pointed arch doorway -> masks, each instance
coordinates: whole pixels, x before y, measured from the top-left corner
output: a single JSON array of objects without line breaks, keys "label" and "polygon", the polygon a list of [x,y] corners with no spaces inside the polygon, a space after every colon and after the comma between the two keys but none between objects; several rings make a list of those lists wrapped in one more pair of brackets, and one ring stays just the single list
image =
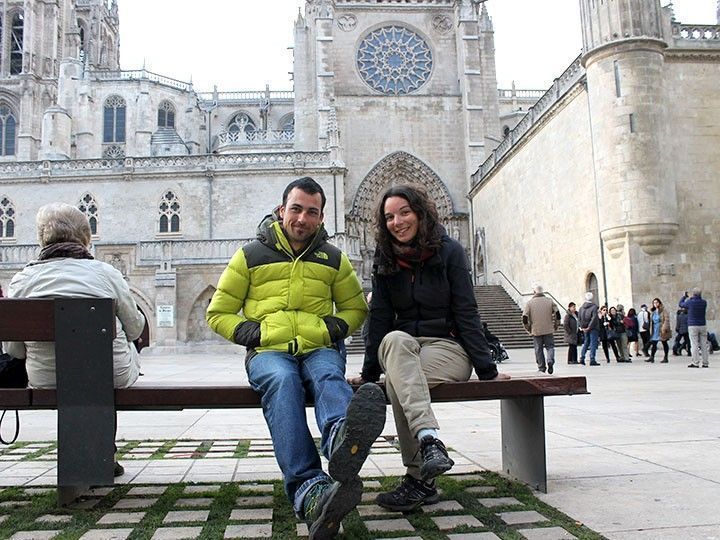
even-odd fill
[{"label": "pointed arch doorway", "polygon": [[386,156],[375,165],[362,181],[354,197],[350,213],[346,215],[346,230],[349,237],[349,244],[352,248],[349,253],[364,284],[368,286],[372,267],[372,260],[375,248],[374,233],[376,208],[382,195],[389,187],[405,184],[415,184],[424,188],[437,207],[440,219],[450,235],[467,245],[467,214],[456,213],[449,191],[441,179],[427,164],[407,152],[397,151]]}]

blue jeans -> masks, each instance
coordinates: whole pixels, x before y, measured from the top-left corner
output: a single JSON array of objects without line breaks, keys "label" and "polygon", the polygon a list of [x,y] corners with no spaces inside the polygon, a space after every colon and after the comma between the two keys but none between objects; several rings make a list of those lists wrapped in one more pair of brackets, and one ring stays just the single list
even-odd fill
[{"label": "blue jeans", "polygon": [[590,361],[595,362],[598,343],[599,333],[597,329],[593,329],[585,334],[582,348],[581,353],[581,361],[585,360],[586,353],[589,346],[590,352]]},{"label": "blue jeans", "polygon": [[263,352],[256,355],[248,365],[249,384],[261,395],[262,409],[270,432],[277,462],[283,474],[285,490],[297,514],[301,516],[303,499],[309,490],[318,482],[331,480],[322,470],[320,457],[307,424],[305,405],[306,395],[314,400],[316,421],[321,434],[321,451],[329,459],[331,441],[345,414],[353,392],[345,378],[345,360],[335,349],[321,348],[304,355],[296,356],[280,352]]}]

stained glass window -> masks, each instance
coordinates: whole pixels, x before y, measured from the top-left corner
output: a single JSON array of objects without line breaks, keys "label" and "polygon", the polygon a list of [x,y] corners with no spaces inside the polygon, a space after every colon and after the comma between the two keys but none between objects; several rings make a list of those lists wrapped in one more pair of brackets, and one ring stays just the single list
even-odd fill
[{"label": "stained glass window", "polygon": [[402,27],[393,25],[374,30],[363,39],[357,51],[357,66],[364,81],[374,90],[391,95],[402,95],[410,93],[421,87],[429,78],[432,68],[432,52],[424,39],[414,32]]}]

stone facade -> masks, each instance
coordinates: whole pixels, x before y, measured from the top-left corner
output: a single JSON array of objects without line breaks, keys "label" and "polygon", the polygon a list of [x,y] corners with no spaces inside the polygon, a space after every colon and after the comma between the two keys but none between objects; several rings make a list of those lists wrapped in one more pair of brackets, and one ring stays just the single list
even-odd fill
[{"label": "stone facade", "polygon": [[[582,1],[584,48],[581,64],[568,71],[575,72],[542,99],[477,172],[471,194],[475,227],[484,229],[485,252],[477,255],[490,281],[503,280],[494,270],[500,270],[522,290],[528,291],[532,281],[539,281],[563,303],[578,302],[597,279],[600,301],[636,307],[658,295],[674,312],[681,293],[698,285],[705,290],[711,327],[717,328],[720,317],[720,279],[717,266],[720,261],[720,186],[717,177],[720,166],[717,150],[720,139],[720,101],[711,83],[720,73],[720,26],[688,27],[671,20],[671,12],[654,0],[624,3],[626,8],[616,10],[608,4]],[[519,227],[500,226],[514,218]]]},{"label": "stone facade", "polygon": [[[423,0],[410,3],[378,3],[374,1],[309,0],[295,24],[294,91],[198,92],[191,84],[144,70],[120,71],[119,18],[115,0],[0,0],[0,23],[4,37],[15,31],[18,53],[3,49],[0,55],[0,121],[12,116],[12,130],[2,123],[2,135],[11,142],[0,150],[0,282],[7,283],[14,272],[36,256],[34,217],[39,206],[55,200],[79,205],[92,221],[94,254],[122,271],[150,324],[153,344],[167,346],[215,340],[204,323],[203,314],[221,271],[235,250],[254,236],[257,223],[278,204],[285,184],[300,176],[311,175],[326,189],[325,224],[335,243],[347,251],[367,285],[373,248],[372,219],[377,197],[391,183],[414,182],[426,186],[437,202],[449,233],[469,245],[467,195],[470,174],[501,138],[500,111],[513,123],[533,98],[518,91],[497,90],[492,25],[487,9],[470,0]],[[380,53],[380,40],[393,54]],[[376,68],[384,73],[381,82],[374,75]]]}]

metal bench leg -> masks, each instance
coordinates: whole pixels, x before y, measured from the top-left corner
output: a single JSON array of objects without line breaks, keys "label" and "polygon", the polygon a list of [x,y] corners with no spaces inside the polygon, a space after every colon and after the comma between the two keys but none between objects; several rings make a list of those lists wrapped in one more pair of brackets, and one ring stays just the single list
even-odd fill
[{"label": "metal bench leg", "polygon": [[506,399],[501,400],[502,464],[505,473],[541,492],[547,493],[546,451],[545,442],[544,409],[543,396]]},{"label": "metal bench leg", "polygon": [[58,504],[62,506],[70,503],[91,486],[113,484],[115,420],[113,378],[112,331],[115,320],[111,301],[100,302],[96,299],[78,300],[57,299],[55,306],[55,341],[57,384],[58,430]]}]

